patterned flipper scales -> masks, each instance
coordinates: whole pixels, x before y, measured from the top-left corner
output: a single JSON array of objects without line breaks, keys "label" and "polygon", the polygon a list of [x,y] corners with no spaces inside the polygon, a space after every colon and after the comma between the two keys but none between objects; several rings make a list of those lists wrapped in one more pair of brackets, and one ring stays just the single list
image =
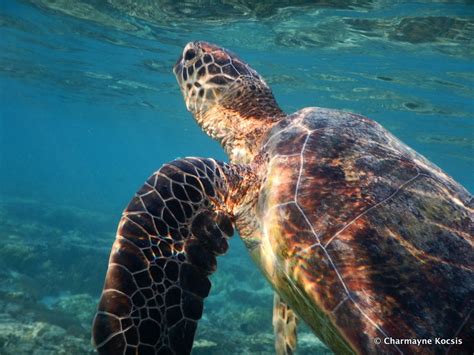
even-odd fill
[{"label": "patterned flipper scales", "polygon": [[295,353],[297,342],[297,328],[298,318],[291,308],[281,299],[279,295],[275,291],[274,295],[273,316],[273,323],[275,338],[275,349],[277,355],[291,355]]},{"label": "patterned flipper scales", "polygon": [[224,212],[225,201],[230,191],[229,186],[238,179],[232,166],[211,159],[187,158],[174,161],[165,165],[148,179],[129,204],[123,214],[112,249],[104,287],[93,326],[93,343],[100,354],[190,354],[198,320],[202,317],[204,298],[208,296],[211,285],[208,277],[216,268],[216,256],[225,253],[228,248],[227,238],[233,234],[233,224],[230,216]]}]

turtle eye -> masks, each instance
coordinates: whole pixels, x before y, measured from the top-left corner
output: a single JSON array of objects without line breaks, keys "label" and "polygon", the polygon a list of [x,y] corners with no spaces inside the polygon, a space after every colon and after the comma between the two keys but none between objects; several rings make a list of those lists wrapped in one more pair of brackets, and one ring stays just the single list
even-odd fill
[{"label": "turtle eye", "polygon": [[188,61],[192,59],[196,56],[196,54],[195,50],[191,49],[187,50],[184,56],[184,59]]}]

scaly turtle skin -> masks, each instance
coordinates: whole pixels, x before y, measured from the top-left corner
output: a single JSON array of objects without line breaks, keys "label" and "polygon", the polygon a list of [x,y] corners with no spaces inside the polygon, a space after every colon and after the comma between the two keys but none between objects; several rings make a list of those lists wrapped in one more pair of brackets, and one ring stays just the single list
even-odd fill
[{"label": "scaly turtle skin", "polygon": [[[295,350],[297,318],[302,319],[326,345],[338,354],[397,353],[472,353],[474,328],[472,314],[474,295],[473,198],[465,189],[433,164],[405,145],[374,121],[356,114],[321,108],[306,108],[288,116],[279,109],[269,88],[257,73],[235,55],[217,46],[204,42],[192,42],[186,46],[174,69],[188,108],[205,132],[220,142],[230,157],[231,164],[200,158],[181,159],[165,165],[148,180],[124,212],[111,253],[104,289],[94,322],[93,339],[99,353],[168,353],[183,354],[190,353],[197,322],[202,315],[203,301],[210,289],[208,276],[216,267],[215,257],[227,251],[227,237],[237,228],[251,255],[275,290],[274,320],[277,354],[289,354]],[[433,345],[418,346],[398,339],[428,339]]]}]

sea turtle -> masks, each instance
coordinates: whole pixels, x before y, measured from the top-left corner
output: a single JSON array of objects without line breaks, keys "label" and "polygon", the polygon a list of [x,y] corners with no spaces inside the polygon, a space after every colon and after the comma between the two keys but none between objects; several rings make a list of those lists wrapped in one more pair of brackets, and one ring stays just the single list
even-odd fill
[{"label": "sea turtle", "polygon": [[[474,329],[472,313],[474,299],[473,200],[468,191],[432,163],[397,139],[379,124],[363,116],[332,109],[312,107],[287,115],[279,108],[269,87],[256,71],[228,50],[206,42],[193,42],[186,45],[173,69],[188,107],[203,130],[222,144],[230,159],[230,164],[202,157],[179,159],[164,165],[146,181],[125,210],[112,249],[104,287],[93,326],[93,341],[100,354],[186,354],[191,352],[195,331],[211,286],[208,277],[216,268],[216,256],[225,253],[228,247],[227,239],[236,227],[250,254],[275,290],[274,324],[277,354],[289,354],[296,348],[296,321],[301,318],[334,353],[472,353]],[[416,345],[418,340],[432,345]]]}]

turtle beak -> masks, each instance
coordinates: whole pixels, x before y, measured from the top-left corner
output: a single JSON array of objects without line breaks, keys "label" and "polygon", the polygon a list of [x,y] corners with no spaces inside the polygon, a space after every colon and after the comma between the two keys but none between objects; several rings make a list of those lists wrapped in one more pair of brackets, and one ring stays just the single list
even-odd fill
[{"label": "turtle beak", "polygon": [[175,75],[179,83],[181,82],[182,73],[183,67],[183,58],[182,53],[173,67],[173,72]]},{"label": "turtle beak", "polygon": [[183,59],[183,55],[181,54],[173,67],[173,72],[175,76],[178,83],[178,85],[182,93],[185,100],[187,109],[190,111],[188,99],[187,101],[187,95],[186,91],[184,87],[185,84],[183,78],[183,70],[184,66]]}]

